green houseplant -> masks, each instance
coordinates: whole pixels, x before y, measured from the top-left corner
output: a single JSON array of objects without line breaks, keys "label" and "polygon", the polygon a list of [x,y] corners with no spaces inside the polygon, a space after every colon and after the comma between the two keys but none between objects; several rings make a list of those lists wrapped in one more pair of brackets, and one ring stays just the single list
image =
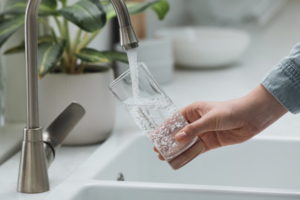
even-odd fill
[{"label": "green houseplant", "polygon": [[[113,79],[113,74],[110,68],[112,61],[128,62],[125,52],[104,51],[100,51],[93,49],[87,47],[101,31],[108,21],[115,17],[116,14],[109,0],[78,0],[74,5],[69,5],[67,0],[42,0],[39,12],[38,21],[46,28],[46,34],[39,34],[38,41],[38,72],[40,80],[39,85],[40,120],[43,128],[52,119],[72,101],[76,101],[80,103],[85,107],[87,114],[75,128],[66,140],[67,144],[76,145],[88,144],[98,142],[107,138],[113,127],[115,115],[115,107],[113,98],[106,87]],[[2,13],[0,13],[0,48],[4,44],[11,35],[24,25],[24,15],[28,0],[8,0]],[[129,0],[126,2],[130,14],[137,14],[143,12],[148,9],[152,9],[161,21],[169,10],[169,3],[165,0],[157,0],[145,3],[134,3]],[[24,41],[16,46],[5,50],[3,54],[11,54],[24,52]],[[73,38],[70,37],[69,23],[72,23],[78,27],[77,32]],[[57,29],[54,29],[48,22],[47,18],[53,18]],[[93,64],[93,68],[89,67]]]},{"label": "green houseplant", "polygon": [[[80,0],[75,4],[68,6],[66,0],[42,0],[39,12],[39,22],[45,25],[48,30],[48,34],[38,37],[39,53],[38,52],[39,77],[41,78],[54,69],[58,63],[61,71],[68,74],[74,74],[83,73],[88,63],[110,63],[115,60],[123,62],[127,62],[127,58],[124,53],[107,51],[102,52],[92,49],[86,48],[89,43],[99,34],[107,22],[117,16],[109,1],[91,0]],[[0,47],[4,44],[7,39],[24,24],[24,16],[27,3],[27,0],[9,0],[5,6],[3,11],[0,15]],[[130,14],[138,14],[150,8],[157,14],[159,19],[162,20],[169,9],[169,3],[165,0],[158,0],[148,3],[128,3],[127,6]],[[70,22],[78,26],[78,30],[75,38],[71,40],[69,32],[68,22]],[[19,45],[10,49],[6,50],[4,54],[9,54],[24,51],[24,42]],[[53,17],[59,30],[57,34],[44,17]],[[57,10],[59,1],[61,4],[62,8]],[[79,65],[78,60],[81,62]]]}]

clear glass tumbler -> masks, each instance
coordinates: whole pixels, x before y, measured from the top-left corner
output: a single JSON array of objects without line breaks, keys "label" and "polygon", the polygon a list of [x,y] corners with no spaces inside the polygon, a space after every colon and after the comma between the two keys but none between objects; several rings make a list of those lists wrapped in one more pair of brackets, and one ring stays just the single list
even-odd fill
[{"label": "clear glass tumbler", "polygon": [[144,63],[139,63],[138,82],[139,93],[138,100],[134,99],[133,96],[132,84],[130,70],[128,70],[121,75],[114,81],[110,84],[109,88],[141,129],[146,132],[147,136],[169,164],[171,165],[173,169],[179,169],[197,156],[204,150],[204,146],[200,139],[197,136],[191,143],[178,143],[175,139],[175,135],[187,125],[188,123],[178,110],[174,104],[164,91],[160,87],[153,77]]}]

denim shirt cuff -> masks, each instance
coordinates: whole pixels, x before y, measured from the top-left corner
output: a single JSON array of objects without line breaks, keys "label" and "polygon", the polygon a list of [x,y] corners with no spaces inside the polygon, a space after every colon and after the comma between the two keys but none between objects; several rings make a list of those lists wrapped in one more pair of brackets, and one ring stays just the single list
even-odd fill
[{"label": "denim shirt cuff", "polygon": [[290,112],[294,114],[300,113],[300,72],[291,60],[287,58],[281,59],[281,61],[267,76],[262,79],[262,84],[280,103]]}]

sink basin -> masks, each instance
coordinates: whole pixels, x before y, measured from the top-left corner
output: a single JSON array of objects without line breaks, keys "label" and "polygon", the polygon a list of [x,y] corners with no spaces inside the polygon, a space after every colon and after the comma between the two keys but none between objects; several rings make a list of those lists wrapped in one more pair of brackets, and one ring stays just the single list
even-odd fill
[{"label": "sink basin", "polygon": [[298,157],[300,150],[300,144],[299,140],[285,140],[266,138],[256,138],[242,144],[226,147],[208,152],[200,156],[179,170],[175,171],[165,162],[158,160],[157,154],[152,151],[152,145],[144,135],[137,135],[128,145],[127,147],[123,149],[96,174],[95,179],[102,180],[116,180],[118,173],[122,173],[126,181],[164,183],[198,185],[225,186],[235,187],[240,190],[251,187],[259,189],[266,188],[280,190],[296,190],[300,191],[300,163]]},{"label": "sink basin", "polygon": [[[300,151],[300,139],[294,138],[256,137],[245,143],[214,150],[201,155],[179,170],[175,171],[165,162],[160,161],[152,149],[152,145],[142,133],[132,133],[128,135],[120,133],[114,135],[107,141],[92,155],[70,176],[47,196],[46,200],[87,200],[102,199],[109,200],[130,199],[157,200],[169,198],[173,200],[185,199],[228,200],[285,200],[300,199],[300,162],[297,158]],[[116,181],[121,172],[126,181]]]}]

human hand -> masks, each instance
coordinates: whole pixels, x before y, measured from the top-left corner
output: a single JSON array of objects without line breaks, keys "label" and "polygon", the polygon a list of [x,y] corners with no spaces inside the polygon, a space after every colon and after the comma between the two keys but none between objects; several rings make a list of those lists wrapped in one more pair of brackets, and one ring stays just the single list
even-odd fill
[{"label": "human hand", "polygon": [[[180,110],[182,114],[189,123],[183,130],[176,134],[175,139],[181,143],[186,143],[198,136],[202,141],[205,147],[204,152],[221,147],[241,143],[248,140],[269,126],[286,113],[287,111],[261,84],[250,93],[244,97],[241,98],[223,102],[195,102]],[[159,154],[159,159],[164,160],[163,156]],[[155,147],[153,150],[159,153]]]}]

